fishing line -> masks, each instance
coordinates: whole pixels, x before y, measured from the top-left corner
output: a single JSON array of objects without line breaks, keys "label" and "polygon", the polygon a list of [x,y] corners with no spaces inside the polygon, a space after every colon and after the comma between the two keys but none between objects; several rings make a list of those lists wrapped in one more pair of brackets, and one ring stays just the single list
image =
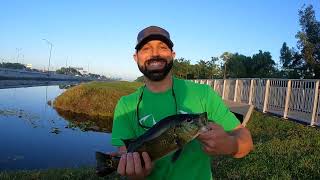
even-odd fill
[{"label": "fishing line", "polygon": [[[139,120],[140,119],[139,112],[139,107],[141,100],[142,102],[143,94],[146,86],[145,84],[139,97],[139,98],[136,109],[136,114],[138,123],[140,126],[141,127],[145,129],[147,129],[151,128],[151,127],[143,125]],[[178,114],[178,110],[176,97],[174,89],[174,80],[172,77],[172,81],[171,92],[173,93],[171,93],[175,102],[175,105],[176,115]]]}]

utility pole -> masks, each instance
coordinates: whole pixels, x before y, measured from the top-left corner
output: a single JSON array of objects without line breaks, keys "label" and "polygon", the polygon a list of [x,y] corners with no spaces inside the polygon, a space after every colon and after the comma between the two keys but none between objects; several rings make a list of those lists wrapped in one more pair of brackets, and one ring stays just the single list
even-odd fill
[{"label": "utility pole", "polygon": [[50,44],[50,49],[49,58],[48,62],[49,61],[48,69],[48,73],[49,75],[50,68],[50,64],[51,56],[52,48],[53,44],[49,41],[47,39],[43,38],[42,40],[46,41],[49,46]]},{"label": "utility pole", "polygon": [[16,62],[17,64],[18,62],[20,54],[20,50],[21,52],[22,48],[16,48],[17,53]]}]

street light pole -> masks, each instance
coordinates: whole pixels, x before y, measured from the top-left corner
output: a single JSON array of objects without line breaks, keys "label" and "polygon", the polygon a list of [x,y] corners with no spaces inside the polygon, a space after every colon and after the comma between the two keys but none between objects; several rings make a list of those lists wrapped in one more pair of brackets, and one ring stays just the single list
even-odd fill
[{"label": "street light pole", "polygon": [[50,64],[51,56],[52,48],[53,44],[49,41],[48,40],[43,38],[42,40],[46,41],[48,44],[49,46],[50,44],[50,51],[49,58],[48,62],[49,61],[48,69],[48,73],[49,75],[50,68]]},{"label": "street light pole", "polygon": [[20,54],[20,53],[22,49],[23,48],[16,48],[17,53],[16,62],[16,63],[20,63],[18,62]]}]

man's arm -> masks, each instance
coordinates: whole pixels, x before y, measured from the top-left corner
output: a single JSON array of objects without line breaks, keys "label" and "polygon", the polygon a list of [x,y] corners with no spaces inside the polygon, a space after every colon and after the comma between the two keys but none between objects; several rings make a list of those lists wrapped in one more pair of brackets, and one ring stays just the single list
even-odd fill
[{"label": "man's arm", "polygon": [[253,143],[252,139],[251,134],[248,129],[244,127],[241,125],[240,125],[237,127],[231,132],[229,134],[234,137],[237,142],[237,150],[233,157],[237,158],[241,158],[247,155],[253,148]]},{"label": "man's arm", "polygon": [[253,146],[251,135],[247,128],[246,128],[241,125],[237,126],[233,131],[229,132],[230,133],[225,132],[223,128],[217,124],[213,123],[209,123],[208,128],[209,130],[200,134],[197,139],[203,144],[203,149],[207,154],[212,155],[231,155],[236,158],[240,158],[245,156],[246,155],[252,150]]}]

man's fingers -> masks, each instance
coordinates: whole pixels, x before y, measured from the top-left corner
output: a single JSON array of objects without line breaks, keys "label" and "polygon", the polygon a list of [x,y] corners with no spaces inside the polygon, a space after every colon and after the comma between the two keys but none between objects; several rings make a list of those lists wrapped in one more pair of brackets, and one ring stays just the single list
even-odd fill
[{"label": "man's fingers", "polygon": [[202,140],[211,139],[214,134],[214,131],[210,130],[199,134],[198,138]]},{"label": "man's fingers", "polygon": [[138,152],[134,152],[133,155],[134,167],[134,171],[137,176],[143,176],[143,171],[142,169],[140,156]]},{"label": "man's fingers", "polygon": [[207,128],[210,130],[214,130],[221,129],[223,128],[219,125],[218,124],[209,122],[207,126]]},{"label": "man's fingers", "polygon": [[122,156],[121,156],[117,170],[118,173],[122,176],[124,176],[126,173],[126,154],[122,154]]},{"label": "man's fingers", "polygon": [[134,169],[134,162],[132,153],[127,153],[127,157],[126,161],[127,159],[126,168],[126,175],[127,175],[131,176],[135,174]]},{"label": "man's fingers", "polygon": [[151,172],[152,168],[152,164],[151,160],[149,156],[146,152],[143,152],[142,155],[144,161],[145,167],[145,169],[148,173]]},{"label": "man's fingers", "polygon": [[202,145],[208,148],[215,148],[215,142],[213,141],[202,141],[202,143],[201,141]]},{"label": "man's fingers", "polygon": [[208,153],[209,154],[213,155],[217,154],[215,150],[207,146],[203,146],[202,148],[204,152]]}]

